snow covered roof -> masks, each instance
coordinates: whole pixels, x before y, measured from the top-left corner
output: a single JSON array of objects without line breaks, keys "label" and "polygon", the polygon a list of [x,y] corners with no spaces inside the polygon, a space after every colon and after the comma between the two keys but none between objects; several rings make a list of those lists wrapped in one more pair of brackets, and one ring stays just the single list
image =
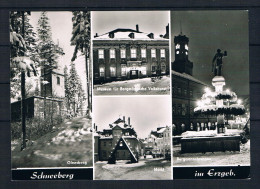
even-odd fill
[{"label": "snow covered roof", "polygon": [[200,84],[208,86],[207,85],[207,84],[199,80],[188,74],[184,73],[180,73],[173,70],[172,69],[172,74],[186,79],[193,81],[197,83],[201,83]]},{"label": "snow covered roof", "polygon": [[[114,30],[113,30],[104,34],[100,35],[94,37],[94,40],[170,40],[159,36],[156,36],[151,33],[146,33],[131,29],[125,28],[119,28]],[[150,36],[152,35],[153,37]]]},{"label": "snow covered roof", "polygon": [[151,133],[150,139],[151,138],[157,138],[157,136],[155,136],[155,135]]},{"label": "snow covered roof", "polygon": [[113,122],[116,123],[122,123],[123,122],[124,124],[124,120],[123,120],[120,118],[119,118],[115,121]]},{"label": "snow covered roof", "polygon": [[124,127],[125,123],[111,123],[113,124],[109,124],[113,127],[118,126],[122,128]]},{"label": "snow covered roof", "polygon": [[102,135],[101,134],[100,139],[112,139],[114,138],[110,135],[111,136],[106,136]]},{"label": "snow covered roof", "polygon": [[131,146],[129,146],[126,140],[126,138],[122,137],[122,138],[125,143],[131,154],[134,158],[136,161],[137,162],[138,161],[134,153],[133,154],[133,150]]},{"label": "snow covered roof", "polygon": [[130,128],[132,128],[130,126],[125,123],[117,123],[119,124],[111,123],[113,124],[109,124],[111,128],[113,128],[117,126],[123,129]]},{"label": "snow covered roof", "polygon": [[93,136],[99,136],[99,134],[95,132],[94,131]]},{"label": "snow covered roof", "polygon": [[156,132],[158,133],[163,133],[166,129],[167,128],[162,128],[158,131]]},{"label": "snow covered roof", "polygon": [[117,126],[123,129],[131,128],[131,125],[129,125],[125,122],[126,121],[120,118],[119,118],[111,124],[109,124],[110,128],[111,129],[112,129]]},{"label": "snow covered roof", "polygon": [[136,137],[132,135],[130,136],[121,136],[124,138],[136,138]]},{"label": "snow covered roof", "polygon": [[113,129],[109,128],[108,129],[104,129],[104,131],[111,130]]}]

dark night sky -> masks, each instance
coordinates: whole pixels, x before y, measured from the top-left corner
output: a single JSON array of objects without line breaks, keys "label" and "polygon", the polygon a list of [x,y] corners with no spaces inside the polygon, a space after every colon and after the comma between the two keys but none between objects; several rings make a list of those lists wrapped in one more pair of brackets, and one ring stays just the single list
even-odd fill
[{"label": "dark night sky", "polygon": [[193,76],[210,85],[213,77],[211,70],[212,60],[219,47],[222,51],[227,50],[228,56],[223,59],[223,75],[226,80],[226,84],[225,88],[228,88],[233,91],[239,96],[249,94],[249,51],[248,28],[248,11],[172,11],[171,16],[172,50],[171,58],[173,62],[175,58],[174,52],[175,48],[173,42],[174,36],[175,36],[180,34],[180,26],[182,26],[182,33],[188,37],[189,37],[189,59],[193,64]]}]

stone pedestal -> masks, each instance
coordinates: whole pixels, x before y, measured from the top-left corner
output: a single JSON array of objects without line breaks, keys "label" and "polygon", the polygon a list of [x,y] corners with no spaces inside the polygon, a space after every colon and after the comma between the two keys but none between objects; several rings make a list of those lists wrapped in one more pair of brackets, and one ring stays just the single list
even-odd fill
[{"label": "stone pedestal", "polygon": [[[215,88],[215,92],[221,92],[223,91],[223,87],[225,84],[225,80],[223,76],[215,76],[212,80],[212,84]],[[224,115],[222,114],[218,115],[217,116],[217,132],[220,133],[225,133],[225,128]],[[223,100],[216,100],[216,106],[220,107],[223,106]]]}]

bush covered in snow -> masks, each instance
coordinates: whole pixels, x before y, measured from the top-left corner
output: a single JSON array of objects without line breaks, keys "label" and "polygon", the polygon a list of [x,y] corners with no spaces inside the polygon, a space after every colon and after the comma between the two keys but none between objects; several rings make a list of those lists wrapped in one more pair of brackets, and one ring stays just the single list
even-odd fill
[{"label": "bush covered in snow", "polygon": [[[47,133],[52,131],[56,124],[60,124],[63,120],[61,116],[57,116],[54,118],[45,118],[37,117],[31,118],[26,120],[26,138],[30,140],[34,140],[46,134]],[[11,140],[22,138],[22,123],[20,122],[11,122]]]}]

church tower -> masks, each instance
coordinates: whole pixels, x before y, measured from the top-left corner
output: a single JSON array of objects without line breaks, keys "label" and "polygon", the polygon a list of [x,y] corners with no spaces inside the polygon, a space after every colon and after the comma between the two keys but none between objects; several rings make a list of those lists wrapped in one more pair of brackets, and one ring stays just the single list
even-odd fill
[{"label": "church tower", "polygon": [[181,73],[185,73],[191,75],[192,75],[193,63],[190,61],[188,59],[189,47],[188,49],[189,38],[184,35],[183,36],[182,33],[179,35],[174,37],[175,55],[175,60],[172,64],[172,69],[177,72]]},{"label": "church tower", "polygon": [[42,72],[41,76],[45,82],[41,82],[41,96],[45,97],[56,98],[61,99],[65,97],[65,92],[64,79],[64,75],[62,70],[58,68],[57,69],[49,70],[43,70],[43,68],[41,72]]},{"label": "church tower", "polygon": [[[42,66],[41,69],[41,79],[42,81],[40,87],[41,85],[41,96],[43,97],[47,97],[52,98],[61,99],[65,98],[65,85],[64,70],[62,65],[64,61],[63,60],[63,56],[58,56],[56,60],[57,62],[58,63],[47,64]],[[59,40],[57,40],[57,45],[54,46],[54,50],[58,52],[59,50],[59,55],[64,55],[63,50],[59,45]]]}]

